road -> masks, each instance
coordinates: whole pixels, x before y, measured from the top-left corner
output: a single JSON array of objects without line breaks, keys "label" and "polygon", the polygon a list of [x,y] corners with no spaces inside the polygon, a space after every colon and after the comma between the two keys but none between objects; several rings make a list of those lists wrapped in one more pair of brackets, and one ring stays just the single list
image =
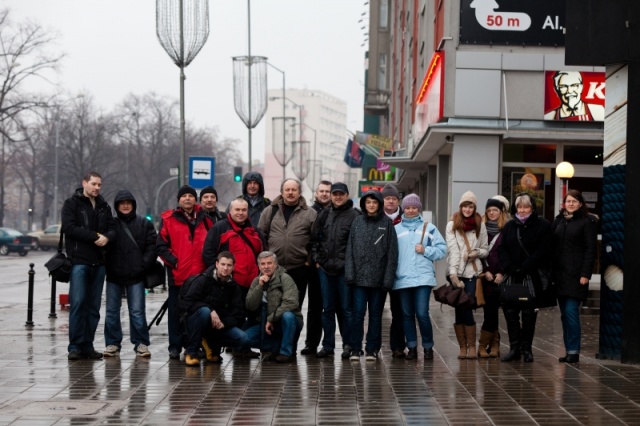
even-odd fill
[{"label": "road", "polygon": [[[39,302],[49,300],[51,291],[50,282],[50,278],[44,264],[56,252],[49,250],[48,252],[36,251],[31,251],[26,257],[20,257],[17,253],[12,253],[7,256],[0,256],[0,309],[10,307],[17,305],[26,305],[28,296],[28,284],[30,264],[34,263],[34,301]],[[68,283],[57,283],[57,293],[68,293]],[[18,288],[24,288],[24,291],[19,291]]]}]

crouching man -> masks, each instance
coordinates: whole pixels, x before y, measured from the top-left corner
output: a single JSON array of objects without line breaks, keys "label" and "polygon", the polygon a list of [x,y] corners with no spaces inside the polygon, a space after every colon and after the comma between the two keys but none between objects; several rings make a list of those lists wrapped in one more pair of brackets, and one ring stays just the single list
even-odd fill
[{"label": "crouching man", "polygon": [[178,305],[178,311],[183,313],[183,323],[186,327],[187,339],[185,363],[190,366],[199,366],[198,351],[201,346],[205,349],[207,361],[214,363],[222,363],[220,352],[222,346],[244,346],[248,344],[247,334],[241,330],[244,320],[244,309],[240,288],[231,276],[236,260],[231,252],[223,251],[217,257],[215,265],[207,269],[204,273],[188,279],[181,290]]},{"label": "crouching man", "polygon": [[299,303],[297,286],[293,280],[277,262],[277,257],[274,252],[264,251],[258,255],[258,263],[260,275],[253,280],[246,298],[246,308],[250,311],[258,313],[255,319],[261,323],[250,327],[246,331],[251,347],[260,347],[263,351],[272,352],[268,360],[284,363],[290,362],[295,358],[297,342],[303,326],[303,321]]}]

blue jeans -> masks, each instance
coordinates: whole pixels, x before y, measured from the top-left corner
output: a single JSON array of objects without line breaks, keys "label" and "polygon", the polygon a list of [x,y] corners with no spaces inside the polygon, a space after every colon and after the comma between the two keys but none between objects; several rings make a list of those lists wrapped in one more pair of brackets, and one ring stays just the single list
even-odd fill
[{"label": "blue jeans", "polygon": [[[149,345],[149,331],[147,327],[145,303],[145,289],[143,281],[134,284],[126,286],[126,293],[129,316],[130,328],[130,340],[136,350],[139,344]],[[120,314],[122,296],[125,291],[125,286],[112,282],[107,282],[106,299],[106,314],[104,332],[106,346],[115,345],[120,349],[123,337]]]},{"label": "blue jeans", "polygon": [[[280,322],[275,324],[272,334],[270,335],[263,331],[261,323],[254,325],[245,330],[248,342],[248,346],[255,348],[259,348],[263,351],[282,354],[291,357],[293,353],[303,326],[303,322],[292,311],[285,311],[282,316]],[[261,346],[261,334],[263,339]]]},{"label": "blue jeans", "polygon": [[369,318],[365,350],[368,352],[376,352],[380,350],[382,342],[381,334],[382,322],[382,315],[384,304],[386,297],[386,292],[380,288],[360,287],[353,287],[353,318],[351,340],[352,346],[352,350],[360,351],[362,348],[362,343],[364,332],[364,319],[368,304]]},{"label": "blue jeans", "polygon": [[214,354],[219,354],[221,346],[246,346],[248,343],[248,336],[244,331],[237,327],[224,328],[220,330],[212,328],[211,317],[211,309],[208,307],[201,307],[188,318],[187,323],[187,332],[188,338],[185,353],[192,355],[197,355],[202,339],[205,337]]},{"label": "blue jeans", "polygon": [[563,331],[563,338],[566,351],[567,354],[576,354],[580,353],[581,333],[581,327],[579,311],[581,302],[579,299],[567,297],[559,297],[559,305],[561,313],[561,319]]},{"label": "blue jeans", "polygon": [[[455,324],[463,324],[469,326],[475,325],[475,320],[473,314],[473,309],[469,308],[467,309],[455,308]],[[468,278],[459,277],[460,281],[465,285],[464,289],[465,293],[471,296],[475,297],[476,283],[476,277]]]},{"label": "blue jeans", "polygon": [[347,346],[352,347],[352,337],[351,339],[353,308],[353,289],[347,285],[344,273],[337,275],[329,275],[320,267],[318,271],[321,287],[323,307],[322,318],[322,326],[324,334],[322,345],[323,349],[330,350],[335,350],[336,307],[339,303],[343,313],[342,334],[343,348]]},{"label": "blue jeans", "polygon": [[181,352],[184,344],[180,321],[177,314],[177,305],[181,288],[181,286],[169,286],[168,307],[166,314],[167,316],[168,331],[169,337],[169,344],[168,351],[176,350],[177,352]]},{"label": "blue jeans", "polygon": [[89,265],[73,265],[71,271],[69,293],[70,308],[69,315],[69,339],[68,352],[74,351],[88,353],[94,350],[93,344],[100,317],[100,311],[105,275],[105,269],[104,265],[93,266]]},{"label": "blue jeans", "polygon": [[417,319],[422,339],[422,345],[424,349],[430,349],[434,346],[432,325],[429,314],[429,303],[432,286],[423,286],[408,288],[397,290],[400,296],[403,313],[403,326],[406,338],[408,348],[412,349],[417,347],[417,337],[415,321]]}]

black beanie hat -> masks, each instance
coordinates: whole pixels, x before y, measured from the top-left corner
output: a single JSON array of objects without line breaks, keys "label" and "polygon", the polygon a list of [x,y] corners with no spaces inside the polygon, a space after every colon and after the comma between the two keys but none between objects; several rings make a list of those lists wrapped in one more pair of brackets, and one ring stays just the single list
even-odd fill
[{"label": "black beanie hat", "polygon": [[205,186],[200,192],[200,201],[202,201],[203,194],[212,193],[215,195],[217,201],[218,197],[218,195],[216,189],[212,186]]},{"label": "black beanie hat", "polygon": [[505,211],[505,205],[500,200],[493,198],[489,198],[486,203],[485,210],[489,208],[490,207],[495,207],[499,209],[501,211]]},{"label": "black beanie hat", "polygon": [[193,197],[197,199],[197,195],[196,190],[192,187],[188,185],[184,185],[179,189],[177,197],[178,201],[182,196],[186,194],[190,194],[194,196]]}]

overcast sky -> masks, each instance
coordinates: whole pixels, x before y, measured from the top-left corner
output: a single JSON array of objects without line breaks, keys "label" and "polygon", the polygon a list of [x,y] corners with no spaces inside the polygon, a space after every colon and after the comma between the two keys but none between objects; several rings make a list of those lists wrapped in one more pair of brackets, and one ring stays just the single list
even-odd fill
[{"label": "overcast sky", "polygon": [[[155,16],[156,2],[152,0],[0,0],[0,6],[10,8],[16,21],[27,18],[59,34],[57,48],[67,54],[58,77],[59,87],[73,95],[84,91],[93,94],[98,105],[108,110],[130,93],[142,94],[151,91],[179,99],[179,71],[157,40]],[[364,88],[364,40],[366,31],[358,21],[368,9],[363,0],[252,0],[251,5],[251,54],[257,56],[266,56],[271,63],[286,72],[286,86],[290,88],[322,90],[348,102],[348,129],[354,132],[362,127]],[[247,55],[247,0],[210,0],[210,34],[207,42],[196,58],[185,70],[186,118],[198,125],[217,126],[222,137],[241,139],[241,150],[247,160],[247,129],[234,111],[232,57]],[[263,159],[264,121],[253,132],[253,158]],[[281,89],[283,75],[269,68],[268,89]]]}]

